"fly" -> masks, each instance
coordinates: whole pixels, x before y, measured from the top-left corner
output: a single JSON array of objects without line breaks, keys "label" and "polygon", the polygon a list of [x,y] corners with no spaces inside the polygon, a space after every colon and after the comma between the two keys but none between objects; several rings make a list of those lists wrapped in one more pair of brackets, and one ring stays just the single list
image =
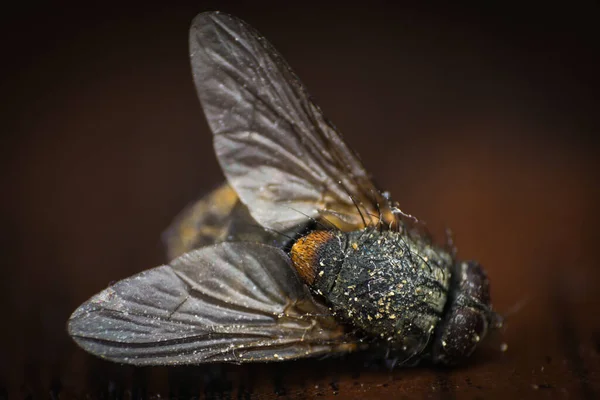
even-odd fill
[{"label": "fly", "polygon": [[170,262],[118,282],[81,305],[68,320],[68,331],[78,345],[97,356],[118,362],[140,365],[275,361],[377,348],[405,365],[425,360],[453,365],[468,357],[499,319],[491,306],[488,278],[478,262],[457,260],[452,250],[436,246],[411,215],[403,213],[387,192],[378,189],[353,151],[349,149],[282,57],[258,32],[239,19],[216,11],[197,15],[190,28],[190,58],[196,89],[213,136],[214,149],[227,181],[183,212],[165,234]]}]

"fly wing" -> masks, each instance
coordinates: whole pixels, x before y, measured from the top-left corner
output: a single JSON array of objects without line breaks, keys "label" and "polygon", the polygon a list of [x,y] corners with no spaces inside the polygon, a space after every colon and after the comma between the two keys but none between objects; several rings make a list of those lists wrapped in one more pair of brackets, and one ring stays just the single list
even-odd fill
[{"label": "fly wing", "polygon": [[246,206],[240,202],[237,195],[230,185],[224,183],[213,191],[186,207],[175,219],[162,236],[166,247],[169,259],[174,259],[194,249],[225,241],[240,241],[257,242],[272,245],[279,248],[284,248],[290,245],[290,241],[305,227],[300,226],[296,229],[281,233],[266,229],[256,222],[250,214]]},{"label": "fly wing", "polygon": [[190,55],[195,84],[209,125],[214,135],[214,147],[221,166],[228,180],[256,221],[267,228],[284,230],[304,222],[309,218],[327,217],[343,229],[356,229],[366,224],[377,223],[381,214],[386,223],[393,224],[396,220],[388,201],[375,187],[359,159],[346,145],[334,127],[323,115],[295,74],[274,48],[255,30],[239,19],[222,13],[212,12],[198,15],[193,21],[190,32]]},{"label": "fly wing", "polygon": [[186,207],[175,219],[163,234],[162,237],[167,249],[167,255],[170,260],[175,258],[194,249],[224,241],[228,238],[228,232],[232,221],[233,211],[238,204],[239,200],[236,193],[228,184],[224,183],[205,196]]},{"label": "fly wing", "polygon": [[82,348],[103,358],[118,362],[142,365],[196,364],[210,362],[244,362],[285,360],[333,352],[352,351],[356,346],[354,341],[334,319],[327,307],[315,301],[306,287],[299,281],[284,253],[276,248],[260,244],[224,242],[187,253],[166,265],[151,269],[117,283],[91,298],[74,312],[68,323],[69,333]]}]

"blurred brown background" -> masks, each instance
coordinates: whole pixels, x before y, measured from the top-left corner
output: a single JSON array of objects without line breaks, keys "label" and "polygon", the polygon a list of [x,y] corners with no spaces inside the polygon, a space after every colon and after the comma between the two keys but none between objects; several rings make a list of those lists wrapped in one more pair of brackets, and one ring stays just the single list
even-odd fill
[{"label": "blurred brown background", "polygon": [[[155,396],[234,398],[311,398],[316,396],[349,398],[412,397],[474,398],[541,397],[595,398],[599,392],[600,344],[598,234],[599,174],[598,147],[598,6],[585,3],[554,8],[548,4],[432,7],[368,5],[248,3],[197,2],[173,5],[141,4],[90,6],[28,3],[3,11],[1,80],[2,240],[0,398],[121,398]],[[479,259],[489,272],[495,308],[504,313],[524,303],[509,319],[504,332],[490,339],[469,365],[453,370],[431,368],[375,370],[354,359],[309,360],[275,365],[137,369],[103,362],[79,350],[64,332],[66,319],[79,304],[112,282],[166,261],[159,234],[186,204],[223,181],[192,83],[187,52],[188,24],[198,12],[216,9],[233,13],[257,28],[279,49],[382,186],[391,192],[405,210],[423,219],[441,240],[445,226],[453,228],[461,257]],[[499,351],[502,342],[509,344],[506,352]]]}]

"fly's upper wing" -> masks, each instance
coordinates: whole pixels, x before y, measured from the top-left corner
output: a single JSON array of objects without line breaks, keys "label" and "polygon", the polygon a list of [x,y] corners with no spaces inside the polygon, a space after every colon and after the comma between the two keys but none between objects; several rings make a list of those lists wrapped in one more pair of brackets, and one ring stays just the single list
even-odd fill
[{"label": "fly's upper wing", "polygon": [[306,287],[299,280],[291,267],[287,256],[277,248],[244,242],[230,243],[225,242],[190,252],[163,266],[151,269],[117,283],[91,298],[74,312],[68,323],[69,333],[82,348],[101,357],[114,361],[139,365],[154,365],[193,364],[211,362],[229,362],[272,361],[290,359],[327,353],[351,351],[356,348],[356,343],[333,318],[326,306],[315,301]]},{"label": "fly's upper wing", "polygon": [[214,136],[214,147],[221,166],[228,180],[255,220],[267,228],[284,230],[304,222],[309,218],[325,217],[343,229],[353,229],[378,222],[381,214],[384,223],[391,225],[397,221],[388,200],[377,190],[357,156],[346,146],[340,135],[313,102],[305,88],[280,55],[259,33],[242,21],[226,14],[213,12],[198,15],[193,21],[190,32],[190,55],[195,84],[207,119]]}]

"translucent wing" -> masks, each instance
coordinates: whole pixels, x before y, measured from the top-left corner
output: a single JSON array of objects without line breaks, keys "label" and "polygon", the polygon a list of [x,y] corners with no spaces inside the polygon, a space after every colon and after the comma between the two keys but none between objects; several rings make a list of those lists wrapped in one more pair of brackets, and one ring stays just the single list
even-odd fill
[{"label": "translucent wing", "polygon": [[217,244],[188,253],[163,266],[151,269],[117,283],[93,297],[74,312],[68,323],[69,333],[82,348],[103,358],[119,362],[141,365],[176,364],[190,364],[210,362],[242,362],[283,360],[334,352],[352,351],[356,346],[353,341],[335,321],[327,308],[315,301],[289,265],[288,257],[280,250],[266,245],[238,242]]},{"label": "translucent wing", "polygon": [[239,202],[237,194],[226,182],[205,196],[196,201],[181,211],[162,236],[167,249],[168,258],[173,259],[194,249],[224,241],[227,239],[229,229],[232,223],[233,211]]},{"label": "translucent wing", "polygon": [[381,213],[386,224],[397,222],[387,199],[377,190],[358,158],[345,144],[332,125],[313,102],[302,84],[283,59],[267,41],[243,21],[222,13],[202,13],[193,20],[190,33],[190,54],[195,84],[207,119],[214,136],[215,151],[226,177],[255,220],[267,228],[284,230],[312,218],[326,217],[345,229],[355,229],[363,225],[362,213],[368,224],[377,222]]},{"label": "translucent wing", "polygon": [[268,244],[280,248],[285,248],[304,226],[300,226],[284,233],[265,229],[253,219],[245,205],[240,202],[237,195],[230,185],[225,183],[203,197],[191,204],[182,211],[163,234],[163,240],[166,246],[169,259],[173,259],[194,249],[225,241],[244,241]]}]

